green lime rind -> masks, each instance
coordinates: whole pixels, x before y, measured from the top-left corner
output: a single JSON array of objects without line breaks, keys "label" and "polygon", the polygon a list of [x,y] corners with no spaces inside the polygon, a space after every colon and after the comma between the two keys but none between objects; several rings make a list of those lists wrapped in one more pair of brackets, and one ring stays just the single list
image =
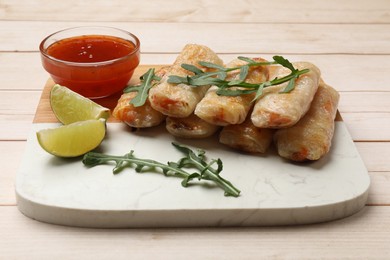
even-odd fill
[{"label": "green lime rind", "polygon": [[73,91],[66,87],[57,84],[51,89],[50,96],[50,104],[53,112],[58,120],[65,125],[80,121],[83,121],[91,119],[108,119],[110,115],[110,110],[83,96]]},{"label": "green lime rind", "polygon": [[36,134],[39,144],[46,152],[59,157],[78,157],[98,147],[105,137],[106,131],[106,121],[103,119],[91,119],[89,120],[81,121],[61,126],[56,128],[39,130]]}]

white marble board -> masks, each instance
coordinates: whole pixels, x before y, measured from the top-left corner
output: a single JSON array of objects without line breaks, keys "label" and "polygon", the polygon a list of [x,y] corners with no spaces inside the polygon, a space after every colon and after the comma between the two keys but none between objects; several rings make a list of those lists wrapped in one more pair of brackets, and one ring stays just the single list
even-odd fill
[{"label": "white marble board", "polygon": [[196,184],[186,188],[181,187],[181,179],[174,177],[167,177],[157,173],[136,173],[131,167],[116,175],[112,174],[113,165],[106,165],[87,168],[82,164],[81,159],[65,159],[57,158],[43,151],[37,142],[35,134],[39,129],[55,127],[57,123],[37,123],[33,126],[16,180],[16,190],[18,207],[21,212],[30,218],[49,223],[73,226],[107,228],[146,227],[235,226],[258,226],[303,224],[329,221],[349,216],[359,211],[366,203],[370,181],[368,173],[343,122],[337,120],[331,152],[325,158],[313,163],[296,164],[282,159],[272,150],[265,155],[249,155],[237,152],[218,144],[215,136],[205,140],[182,140],[173,138],[162,128],[157,128],[133,132],[122,123],[109,123],[107,136],[98,150],[108,154],[122,155],[134,149],[136,156],[163,161],[175,161],[182,156],[170,143],[174,141],[204,149],[208,158],[221,158],[224,164],[222,175],[242,191],[238,198],[224,196],[221,189],[213,186]]}]

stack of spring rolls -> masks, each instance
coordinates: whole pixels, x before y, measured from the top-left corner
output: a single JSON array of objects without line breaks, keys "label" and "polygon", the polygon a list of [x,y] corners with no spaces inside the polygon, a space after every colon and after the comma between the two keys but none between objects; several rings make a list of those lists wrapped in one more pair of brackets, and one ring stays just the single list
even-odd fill
[{"label": "stack of spring rolls", "polygon": [[[294,90],[288,93],[279,93],[285,88],[287,83],[265,88],[261,97],[253,102],[255,93],[238,96],[222,96],[216,94],[217,86],[211,86],[193,87],[185,84],[172,84],[167,82],[170,75],[183,76],[189,76],[194,75],[180,66],[185,63],[193,65],[204,71],[209,69],[198,64],[199,60],[223,65],[222,61],[209,47],[193,44],[187,44],[172,65],[161,69],[156,74],[162,79],[150,89],[148,101],[142,107],[135,107],[128,102],[136,96],[135,92],[122,94],[112,115],[132,127],[141,128],[156,126],[165,121],[167,130],[174,136],[188,138],[204,138],[212,135],[219,131],[219,141],[223,144],[245,152],[258,153],[265,153],[271,144],[275,143],[279,156],[295,161],[318,160],[329,151],[334,132],[334,120],[336,115],[339,98],[339,93],[321,80],[320,70],[314,65],[308,62],[299,62],[293,63],[294,67],[301,70],[309,68],[309,72],[302,75],[296,80]],[[280,78],[289,74],[290,70],[277,64],[270,66],[251,66],[245,81],[249,83],[260,83],[277,77]],[[236,59],[229,62],[225,67],[235,67],[245,65],[245,61]],[[226,80],[233,80],[239,78],[239,70],[228,72]],[[266,61],[260,58],[253,58],[257,61]]]}]

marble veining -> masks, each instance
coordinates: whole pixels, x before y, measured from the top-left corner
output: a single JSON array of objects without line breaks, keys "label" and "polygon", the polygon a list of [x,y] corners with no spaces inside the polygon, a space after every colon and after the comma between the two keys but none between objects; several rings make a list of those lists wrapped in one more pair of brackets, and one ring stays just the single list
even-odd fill
[{"label": "marble veining", "polygon": [[56,124],[34,124],[16,180],[16,192],[20,211],[31,218],[50,223],[74,226],[97,227],[157,227],[180,226],[236,226],[289,225],[322,222],[345,217],[357,212],[365,205],[370,181],[367,171],[343,122],[336,122],[336,131],[331,152],[324,158],[317,162],[302,164],[291,163],[277,156],[273,149],[265,155],[247,155],[233,151],[219,144],[212,138],[205,140],[192,140],[176,139],[170,136],[161,128],[150,129],[145,131],[131,132],[124,125],[116,123],[108,124],[108,136],[99,149],[109,154],[122,155],[134,149],[136,156],[164,161],[173,161],[179,159],[182,155],[169,144],[175,141],[206,150],[208,158],[221,158],[225,165],[222,175],[241,190],[241,196],[237,198],[223,197],[223,191],[213,185],[201,185],[195,184],[183,189],[181,179],[154,173],[137,173],[131,168],[123,170],[121,174],[112,174],[113,164],[88,168],[84,167],[79,159],[65,160],[51,156],[41,149],[35,138],[35,132],[43,128],[54,127]]}]

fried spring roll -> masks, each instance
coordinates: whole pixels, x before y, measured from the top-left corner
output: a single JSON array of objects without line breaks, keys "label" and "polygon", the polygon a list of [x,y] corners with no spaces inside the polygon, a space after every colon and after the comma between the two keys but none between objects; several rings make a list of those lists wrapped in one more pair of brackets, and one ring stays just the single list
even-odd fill
[{"label": "fried spring roll", "polygon": [[[263,95],[256,103],[251,115],[251,119],[254,125],[261,128],[283,128],[291,126],[298,122],[308,110],[318,87],[320,76],[320,70],[313,64],[306,62],[296,62],[298,63],[293,63],[294,67],[301,70],[304,69],[309,69],[310,71],[302,75],[296,80],[294,90],[286,94],[278,93],[286,87],[287,83],[281,85],[265,88]],[[280,66],[275,69],[273,74],[270,75],[270,80],[276,77],[280,78],[289,74],[291,70]]]},{"label": "fried spring roll", "polygon": [[317,160],[324,156],[329,151],[334,132],[334,123],[339,99],[339,95],[336,90],[322,82],[321,82],[310,108],[306,115],[295,125],[290,128],[282,129],[278,130],[274,135],[274,139],[278,152],[280,156],[295,161]]},{"label": "fried spring roll", "polygon": [[177,118],[167,117],[166,122],[166,127],[169,133],[171,133],[173,136],[185,138],[203,138],[208,137],[214,134],[219,128],[218,126],[214,125],[208,123],[193,114],[188,117],[184,118]]},{"label": "fried spring roll", "polygon": [[138,107],[134,107],[133,105],[129,103],[137,94],[136,92],[129,92],[131,93],[126,93],[121,96],[116,106],[113,111],[113,115],[114,117],[132,127],[139,128],[145,128],[154,126],[158,125],[163,122],[166,116],[159,112],[153,109],[148,101],[142,106]]},{"label": "fried spring roll", "polygon": [[[166,116],[152,108],[148,99],[143,106],[138,107],[134,107],[130,102],[137,94],[136,92],[131,92],[122,94],[116,106],[113,111],[112,115],[119,120],[123,122],[132,127],[139,128],[145,128],[155,126],[160,124],[165,120]],[[157,76],[162,77],[165,75],[169,67],[164,67],[155,72]]]},{"label": "fried spring roll", "polygon": [[[220,96],[216,94],[217,87],[213,86],[208,91],[203,99],[198,104],[195,110],[195,114],[204,120],[212,124],[224,126],[232,124],[241,124],[246,118],[249,111],[253,105],[252,101],[256,94],[251,94],[236,96]],[[249,83],[260,83],[268,80],[268,66],[257,66],[252,68],[251,66],[245,81]],[[225,66],[230,68],[244,65],[248,63],[238,59],[235,59]],[[240,71],[236,70],[228,73],[227,80],[231,80],[238,79]],[[259,58],[255,58],[256,61],[261,62],[265,62],[266,60]]]},{"label": "fried spring roll", "polygon": [[224,126],[221,132],[219,138],[220,143],[224,144],[235,149],[251,153],[265,153],[272,142],[273,134],[275,130],[271,129],[263,128],[258,128],[254,126],[249,117],[241,124]]},{"label": "fried spring roll", "polygon": [[205,46],[192,44],[188,44],[184,48],[166,74],[158,84],[149,90],[149,100],[152,107],[156,110],[168,116],[175,117],[187,117],[192,114],[197,104],[204,96],[209,86],[194,87],[184,84],[172,84],[167,82],[169,75],[186,76],[194,74],[182,68],[181,64],[185,63],[193,65],[205,71],[206,69],[198,64],[199,61],[204,61],[222,65],[222,61],[212,50]]}]

